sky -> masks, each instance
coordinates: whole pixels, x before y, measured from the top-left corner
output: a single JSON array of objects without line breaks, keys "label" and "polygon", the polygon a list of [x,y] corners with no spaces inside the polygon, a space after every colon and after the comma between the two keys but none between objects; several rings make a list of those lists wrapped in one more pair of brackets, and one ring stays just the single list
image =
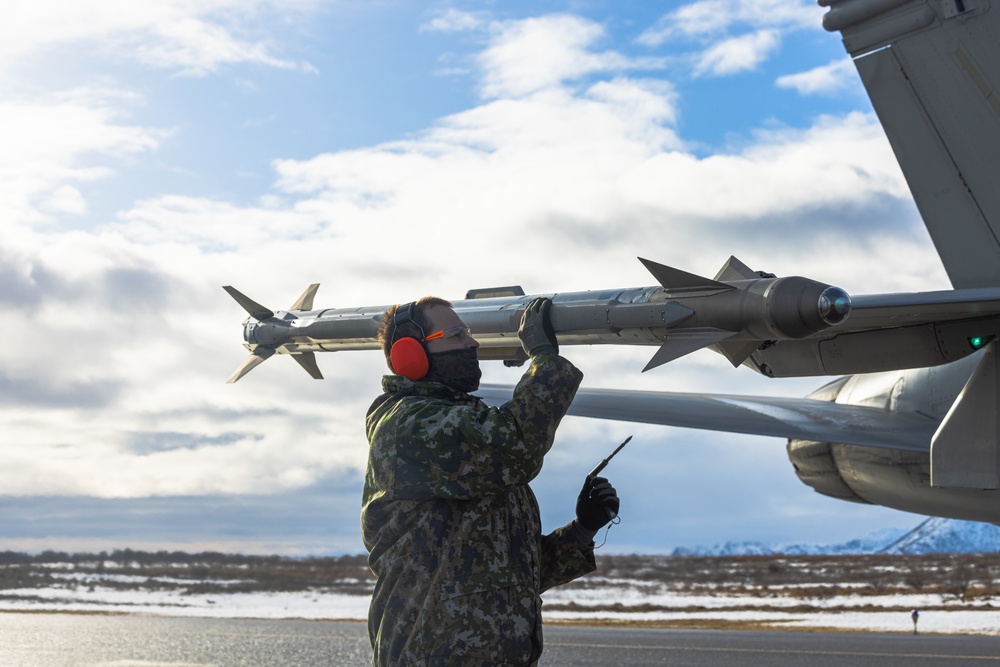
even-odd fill
[{"label": "sky", "polygon": [[[294,554],[361,553],[360,497],[367,450],[363,419],[387,369],[377,351],[318,354],[325,381],[312,380],[288,358],[274,358],[232,386],[224,382],[244,358],[241,309],[220,287],[230,284],[271,309],[287,309],[310,283],[320,282],[317,308],[398,303],[431,294],[457,300],[470,288],[518,284],[529,294],[654,285],[637,256],[711,278],[732,254],[754,269],[827,281],[855,294],[950,288],[878,121],[838,36],[821,29],[822,8],[807,0],[408,2],[401,0],[42,0],[4,8],[0,28],[0,301],[5,316],[0,361],[0,550],[172,549]],[[797,481],[780,440],[567,417],[534,485],[546,531],[569,522],[584,475],[630,433],[635,438],[605,471],[622,498],[621,523],[609,532],[605,551],[652,553],[731,541],[835,543],[885,527],[914,527],[923,517],[824,498]],[[803,396],[828,379],[768,380],[705,350],[642,374],[652,348],[563,347],[591,387]],[[522,371],[484,363],[484,382],[515,383]]]}]

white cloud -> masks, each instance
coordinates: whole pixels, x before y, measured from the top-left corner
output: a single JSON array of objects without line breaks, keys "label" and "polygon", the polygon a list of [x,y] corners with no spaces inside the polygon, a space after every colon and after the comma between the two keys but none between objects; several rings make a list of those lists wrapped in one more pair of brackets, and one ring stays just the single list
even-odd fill
[{"label": "white cloud", "polygon": [[700,0],[682,6],[666,14],[652,27],[643,32],[637,41],[648,46],[658,46],[671,40],[713,37],[731,32],[736,27],[756,29],[768,29],[779,28],[783,30],[808,29],[819,29],[823,9],[808,0]]},{"label": "white cloud", "polygon": [[650,58],[634,59],[614,51],[594,52],[590,48],[605,35],[600,25],[575,16],[558,15],[493,24],[495,33],[489,45],[480,55],[479,60],[484,72],[482,91],[486,98],[515,97],[533,93],[593,74],[640,69],[654,69],[662,67],[662,61]]},{"label": "white cloud", "polygon": [[47,209],[79,213],[86,209],[85,196],[67,184],[89,182],[109,176],[109,169],[94,163],[93,155],[118,155],[139,153],[154,150],[165,135],[163,131],[121,124],[123,96],[113,91],[82,89],[65,93],[35,98],[9,98],[0,102],[0,147],[0,179],[5,185],[0,191],[0,206],[8,225],[45,219],[35,204],[39,200],[45,203]]},{"label": "white cloud", "polygon": [[462,32],[480,29],[488,25],[490,21],[489,15],[484,12],[470,12],[458,10],[454,8],[450,8],[421,26],[421,30],[440,32]]},{"label": "white cloud", "polygon": [[55,213],[81,214],[87,212],[87,204],[80,190],[72,186],[64,185],[55,189],[48,198],[44,200],[41,204],[42,209]]},{"label": "white cloud", "polygon": [[799,73],[781,76],[775,81],[778,88],[793,89],[804,95],[819,94],[835,94],[847,89],[860,87],[853,61],[849,58],[845,58]]},{"label": "white cloud", "polygon": [[279,57],[276,45],[265,38],[246,35],[262,16],[272,14],[285,17],[296,12],[315,12],[320,3],[315,0],[297,0],[278,2],[273,0],[150,0],[135,2],[128,0],[48,0],[44,2],[21,3],[5,9],[0,29],[0,71],[15,69],[22,60],[37,56],[46,50],[69,45],[84,45],[98,52],[109,53],[120,59],[137,59],[148,65],[178,70],[184,74],[204,75],[225,65],[245,62],[285,68],[310,66]]},{"label": "white cloud", "polygon": [[666,14],[652,27],[643,32],[635,41],[649,47],[674,46],[692,44],[697,48],[687,54],[696,75],[726,76],[754,69],[778,51],[783,35],[803,29],[820,30],[822,9],[807,0],[790,1],[786,0],[699,0],[680,7]]},{"label": "white cloud", "polygon": [[[881,271],[864,271],[858,267],[882,265],[880,248],[897,234],[879,231],[884,201],[896,201],[913,225],[919,224],[904,180],[875,116],[861,113],[824,117],[806,129],[776,128],[759,131],[742,146],[702,158],[690,152],[671,128],[675,112],[673,90],[621,78],[600,82],[578,96],[566,90],[520,99],[496,100],[446,118],[419,138],[364,149],[325,154],[307,161],[279,161],[279,188],[290,197],[297,196],[296,210],[321,211],[330,224],[318,239],[329,239],[325,255],[347,277],[366,275],[365,287],[392,299],[392,275],[373,274],[370,256],[356,254],[356,248],[406,248],[407,257],[435,256],[445,235],[452,250],[449,260],[429,275],[414,270],[424,290],[455,298],[458,289],[521,282],[527,290],[581,290],[612,284],[645,285],[651,279],[633,258],[638,247],[652,259],[711,276],[731,252],[762,269],[829,280],[857,292],[935,288],[945,284],[941,270],[913,274],[903,263],[889,261]],[[894,257],[921,256],[923,266],[939,266],[925,235],[909,237]],[[825,253],[799,263],[796,245],[842,247],[848,238],[850,253]],[[484,241],[495,258],[517,258],[516,270],[495,262],[480,262]],[[863,223],[837,211],[862,211],[875,207]],[[394,269],[393,255],[382,254],[381,259]]]},{"label": "white cloud", "polygon": [[296,68],[299,64],[273,55],[273,46],[261,41],[253,42],[238,39],[225,27],[194,18],[179,17],[162,25],[154,26],[153,31],[157,39],[149,41],[139,41],[135,46],[135,53],[141,61],[148,65],[170,69],[179,69],[183,74],[204,75],[222,66],[240,63],[251,63],[289,69]]},{"label": "white cloud", "polygon": [[167,195],[139,202],[134,208],[121,214],[122,222],[105,226],[110,230],[122,231],[133,243],[144,245],[174,244],[198,246],[209,252],[250,249],[284,241],[301,241],[325,236],[323,215],[307,205],[300,209],[283,207],[270,208],[266,206],[242,207],[225,202],[172,195]]},{"label": "white cloud", "polygon": [[[786,129],[758,131],[754,143],[735,153],[719,153],[703,159],[682,152],[666,152],[650,157],[630,173],[628,198],[661,207],[666,217],[696,217],[715,220],[721,224],[742,219],[764,219],[794,211],[806,211],[815,207],[860,203],[873,196],[884,195],[902,199],[908,196],[907,186],[875,116],[856,112],[844,117],[823,117],[806,130]],[[705,206],[704,196],[709,193],[712,206]],[[656,183],[670,184],[656,189]]]},{"label": "white cloud", "polygon": [[711,74],[717,76],[724,76],[755,69],[780,46],[780,34],[774,30],[762,30],[757,32],[724,40],[703,51],[698,57],[694,71],[695,75]]},{"label": "white cloud", "polygon": [[[78,495],[125,498],[171,495],[234,494],[274,493],[307,487],[334,469],[361,468],[365,463],[365,452],[345,430],[336,434],[322,429],[303,432],[296,419],[244,413],[236,423],[209,423],[202,420],[181,422],[147,411],[144,422],[105,415],[100,426],[83,422],[67,428],[55,422],[41,434],[31,434],[27,426],[7,421],[7,445],[0,454],[0,485],[8,495]],[[132,429],[139,427],[147,441],[161,434],[178,443],[159,451],[135,445]],[[324,419],[335,420],[349,414],[341,408],[325,410]]]}]

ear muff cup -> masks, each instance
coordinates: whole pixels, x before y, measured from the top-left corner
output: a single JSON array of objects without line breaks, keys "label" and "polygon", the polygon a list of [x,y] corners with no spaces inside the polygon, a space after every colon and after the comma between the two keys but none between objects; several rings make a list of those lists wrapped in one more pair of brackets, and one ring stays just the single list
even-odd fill
[{"label": "ear muff cup", "polygon": [[397,374],[414,381],[420,380],[427,374],[429,367],[429,362],[426,351],[421,343],[413,337],[404,337],[395,342],[390,351],[390,360],[393,368]]}]

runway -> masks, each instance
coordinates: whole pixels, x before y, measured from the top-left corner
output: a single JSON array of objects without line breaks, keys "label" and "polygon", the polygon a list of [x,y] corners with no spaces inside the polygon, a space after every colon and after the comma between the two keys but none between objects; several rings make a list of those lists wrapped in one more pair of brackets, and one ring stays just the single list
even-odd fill
[{"label": "runway", "polygon": [[758,667],[912,667],[939,665],[946,667],[1000,665],[1000,637],[950,635],[869,633],[825,633],[811,632],[692,630],[572,627],[563,626],[545,626],[545,651],[539,667],[603,666],[641,667],[652,666],[717,667],[721,666]]}]

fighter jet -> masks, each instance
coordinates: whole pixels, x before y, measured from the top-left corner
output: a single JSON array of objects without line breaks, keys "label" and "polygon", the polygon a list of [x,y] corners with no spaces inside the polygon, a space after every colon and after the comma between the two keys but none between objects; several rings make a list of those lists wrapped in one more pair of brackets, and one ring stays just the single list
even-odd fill
[{"label": "fighter jet", "polygon": [[[730,258],[712,279],[640,259],[659,284],[647,287],[551,294],[553,326],[561,345],[648,345],[656,348],[644,372],[704,347],[723,354],[735,366],[744,366],[770,377],[840,376],[804,399],[582,389],[569,412],[583,416],[788,438],[787,451],[799,478],[818,492],[842,500],[881,505],[916,513],[1000,524],[1000,377],[997,347],[1000,334],[1000,56],[1000,13],[990,0],[818,0],[829,9],[822,22],[829,31],[839,33],[860,74],[954,289],[936,292],[850,296],[837,287],[802,277],[777,277]],[[234,382],[272,355],[289,353],[313,378],[321,378],[315,351],[377,349],[376,326],[387,306],[313,310],[314,284],[286,311],[271,311],[231,287],[225,288],[249,314],[243,333],[250,355],[228,381]],[[470,291],[454,306],[481,345],[479,357],[517,364],[525,361],[515,334],[522,310],[534,296],[512,286]],[[503,401],[510,388],[489,385],[477,392],[487,400]]]}]

